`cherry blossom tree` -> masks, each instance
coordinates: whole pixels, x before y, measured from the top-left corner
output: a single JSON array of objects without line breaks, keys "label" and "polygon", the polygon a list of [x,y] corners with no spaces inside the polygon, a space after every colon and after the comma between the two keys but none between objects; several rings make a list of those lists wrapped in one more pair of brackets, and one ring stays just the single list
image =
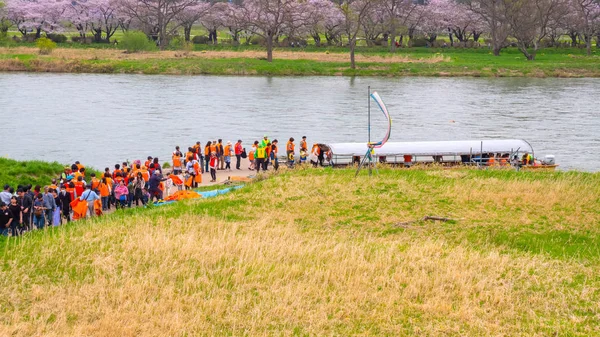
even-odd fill
[{"label": "cherry blossom tree", "polygon": [[29,31],[35,31],[35,38],[39,38],[42,32],[51,33],[58,31],[62,29],[61,23],[68,5],[67,1],[57,0],[48,1],[22,0],[8,0],[6,3],[7,16],[22,34],[23,36],[27,35]]},{"label": "cherry blossom tree", "polygon": [[239,5],[232,3],[217,3],[212,6],[209,14],[221,18],[221,25],[227,28],[228,32],[232,39],[232,45],[240,45],[240,37],[241,33],[245,30],[246,24],[244,18],[243,13]]},{"label": "cherry blossom tree", "polygon": [[[417,10],[418,3],[412,0],[383,0],[378,4],[387,12],[388,24],[387,23],[390,42],[390,51],[395,53],[396,47],[396,37],[398,34],[400,29],[407,26],[407,22],[412,16],[413,11]],[[403,35],[400,33],[400,38],[399,45],[402,45]]]},{"label": "cherry blossom tree", "polygon": [[267,61],[272,63],[274,43],[286,28],[289,31],[297,29],[306,24],[307,20],[307,13],[303,12],[299,2],[295,0],[245,0],[242,5],[241,10],[247,30],[265,39],[267,51]]},{"label": "cherry blossom tree", "polygon": [[485,24],[486,28],[490,35],[493,53],[495,56],[499,56],[501,50],[507,46],[507,42],[510,32],[510,25],[506,17],[506,11],[505,0],[464,0],[465,5],[473,12],[478,15]]},{"label": "cherry blossom tree", "polygon": [[449,31],[449,34],[451,45],[454,45],[454,38],[456,38],[459,42],[465,44],[471,37],[476,43],[485,29],[484,24],[480,16],[472,11],[463,3],[452,0],[436,0],[442,12],[440,18]]},{"label": "cherry blossom tree", "polygon": [[323,25],[325,37],[328,45],[341,45],[342,41],[341,34],[342,36],[345,19],[345,17],[339,6],[335,5],[331,7],[325,16],[325,20],[323,21]]},{"label": "cherry blossom tree", "polygon": [[350,54],[350,61],[352,70],[356,68],[355,59],[355,52],[357,37],[363,22],[369,13],[369,9],[373,6],[373,1],[369,0],[357,0],[351,3],[345,2],[338,6],[339,7],[343,17],[342,30],[347,37]]},{"label": "cherry blossom tree", "polygon": [[180,12],[176,17],[177,21],[180,23],[184,30],[184,35],[185,41],[190,41],[192,26],[197,22],[204,16],[208,14],[211,7],[209,2],[199,2],[194,5],[189,7],[185,10]]},{"label": "cherry blossom tree", "polygon": [[550,21],[554,14],[562,8],[560,0],[530,0],[526,1],[514,0],[504,0],[505,14],[506,20],[510,26],[511,35],[516,39],[518,48],[528,60],[534,60],[537,52],[541,46],[540,41],[547,36]]},{"label": "cherry blossom tree", "polygon": [[[339,12],[334,3],[328,0],[310,0],[306,2],[305,10],[308,11],[306,26],[308,33],[313,39],[318,48],[321,44],[321,33],[327,34],[327,27],[326,29],[328,19],[337,16],[339,19]],[[337,24],[334,23],[332,28],[339,26],[339,20]]]},{"label": "cherry blossom tree", "polygon": [[570,0],[569,5],[569,12],[572,13],[572,24],[582,36],[586,46],[587,54],[591,56],[591,46],[594,35],[598,35],[600,41],[600,0]]},{"label": "cherry blossom tree", "polygon": [[164,50],[168,45],[169,36],[173,34],[181,25],[176,19],[181,13],[198,4],[199,0],[121,0],[121,7],[127,15],[139,22],[144,28],[149,35],[156,35],[159,47]]}]

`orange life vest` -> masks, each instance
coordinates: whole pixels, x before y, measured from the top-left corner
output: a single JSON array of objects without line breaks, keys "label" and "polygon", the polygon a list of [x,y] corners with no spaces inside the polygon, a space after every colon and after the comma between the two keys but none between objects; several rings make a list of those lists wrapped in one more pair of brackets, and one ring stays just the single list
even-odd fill
[{"label": "orange life vest", "polygon": [[100,182],[99,186],[100,196],[103,197],[108,197],[110,194],[110,190],[107,184]]},{"label": "orange life vest", "polygon": [[289,141],[288,140],[286,148],[287,150],[288,151],[293,152],[295,150],[295,146],[293,142]]},{"label": "orange life vest", "polygon": [[210,153],[215,152],[216,154],[216,145],[211,145],[210,148]]},{"label": "orange life vest", "polygon": [[180,168],[182,165],[181,161],[181,157],[177,156],[178,155],[173,155],[172,160],[173,158],[173,167],[178,168]]},{"label": "orange life vest", "polygon": [[489,159],[488,157],[488,166],[491,166],[495,165],[495,159],[494,157],[490,157]]},{"label": "orange life vest", "polygon": [[306,141],[302,140],[300,143],[300,147],[301,151],[302,149],[307,150],[307,146]]},{"label": "orange life vest", "polygon": [[91,185],[93,190],[97,189],[100,183],[100,180],[99,180],[95,178],[93,178],[91,182]]},{"label": "orange life vest", "polygon": [[75,191],[77,195],[77,197],[80,197],[83,193],[85,190],[85,186],[83,182],[81,181],[78,181],[74,182],[75,187]]},{"label": "orange life vest", "polygon": [[210,154],[210,146],[206,146],[204,150],[204,152],[205,156],[209,156]]},{"label": "orange life vest", "polygon": [[226,145],[224,148],[224,155],[226,156],[230,156],[231,154],[231,145]]}]

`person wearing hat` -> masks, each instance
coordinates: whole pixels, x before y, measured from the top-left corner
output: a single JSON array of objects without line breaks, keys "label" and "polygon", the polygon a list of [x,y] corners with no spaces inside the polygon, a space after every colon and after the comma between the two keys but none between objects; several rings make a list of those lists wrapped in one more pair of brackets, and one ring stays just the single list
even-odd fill
[{"label": "person wearing hat", "polygon": [[235,145],[234,150],[236,158],[236,168],[237,170],[241,170],[240,166],[241,164],[241,158],[243,150],[242,145],[242,141],[240,138]]},{"label": "person wearing hat", "polygon": [[231,171],[231,154],[233,150],[232,147],[231,141],[228,141],[224,148],[223,153],[223,155],[225,163],[225,169]]},{"label": "person wearing hat", "polygon": [[1,201],[8,205],[9,203],[10,205],[10,200],[12,196],[12,195],[10,192],[10,185],[6,184],[5,186],[4,184],[4,189],[1,193],[0,191],[0,201]]},{"label": "person wearing hat", "polygon": [[265,134],[262,141],[261,140],[260,147],[262,147],[266,148],[266,147],[270,142],[270,140],[269,140],[267,135]]}]

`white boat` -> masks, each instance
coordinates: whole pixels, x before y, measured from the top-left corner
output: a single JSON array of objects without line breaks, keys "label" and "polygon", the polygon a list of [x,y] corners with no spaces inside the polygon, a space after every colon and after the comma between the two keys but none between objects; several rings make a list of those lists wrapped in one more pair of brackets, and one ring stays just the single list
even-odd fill
[{"label": "white boat", "polygon": [[[524,140],[516,139],[485,139],[483,140],[446,141],[400,142],[387,142],[380,148],[374,149],[372,154],[373,160],[378,162],[408,166],[420,163],[440,163],[446,165],[455,165],[459,164],[492,166],[501,165],[509,166],[510,165],[527,168],[540,168],[553,169],[559,166],[554,163],[554,156],[550,155],[546,156],[543,161],[536,160],[527,163],[522,155],[530,154],[531,158],[535,158],[534,150],[530,143]],[[334,143],[326,144],[318,144],[323,152],[327,154],[328,163],[334,166],[347,165],[359,162],[367,152],[368,148],[366,143]]]}]

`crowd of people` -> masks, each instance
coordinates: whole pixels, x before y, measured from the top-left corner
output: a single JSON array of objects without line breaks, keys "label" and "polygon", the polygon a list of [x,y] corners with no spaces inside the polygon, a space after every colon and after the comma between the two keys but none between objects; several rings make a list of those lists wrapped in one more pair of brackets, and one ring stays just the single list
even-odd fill
[{"label": "crowd of people", "polygon": [[[78,161],[66,167],[59,177],[51,180],[47,186],[18,185],[16,188],[6,184],[0,195],[0,234],[16,236],[26,232],[50,226],[57,226],[80,218],[97,216],[112,209],[143,206],[150,202],[161,200],[170,187],[175,186],[178,190],[195,188],[202,182],[202,173],[210,173],[210,182],[217,182],[217,171],[233,170],[232,163],[235,158],[235,170],[241,170],[242,160],[247,158],[250,164],[248,169],[256,172],[279,169],[278,139],[270,140],[266,134],[261,141],[254,141],[249,151],[244,148],[242,139],[233,144],[229,141],[225,143],[220,139],[207,142],[202,149],[202,142],[197,142],[184,154],[178,145],[172,155],[172,168],[168,175],[163,170],[158,158],[148,157],[146,161],[137,160],[132,163],[124,162],[114,165],[113,169],[106,167],[102,173],[90,172]],[[286,145],[287,166],[293,167],[296,162],[294,157],[295,149],[294,138],[290,138]],[[305,162],[309,156],[305,135],[300,143],[300,163]],[[78,201],[86,201],[87,208],[82,217],[79,212],[75,212],[72,205]],[[314,145],[312,151],[322,161],[319,147]]]}]

